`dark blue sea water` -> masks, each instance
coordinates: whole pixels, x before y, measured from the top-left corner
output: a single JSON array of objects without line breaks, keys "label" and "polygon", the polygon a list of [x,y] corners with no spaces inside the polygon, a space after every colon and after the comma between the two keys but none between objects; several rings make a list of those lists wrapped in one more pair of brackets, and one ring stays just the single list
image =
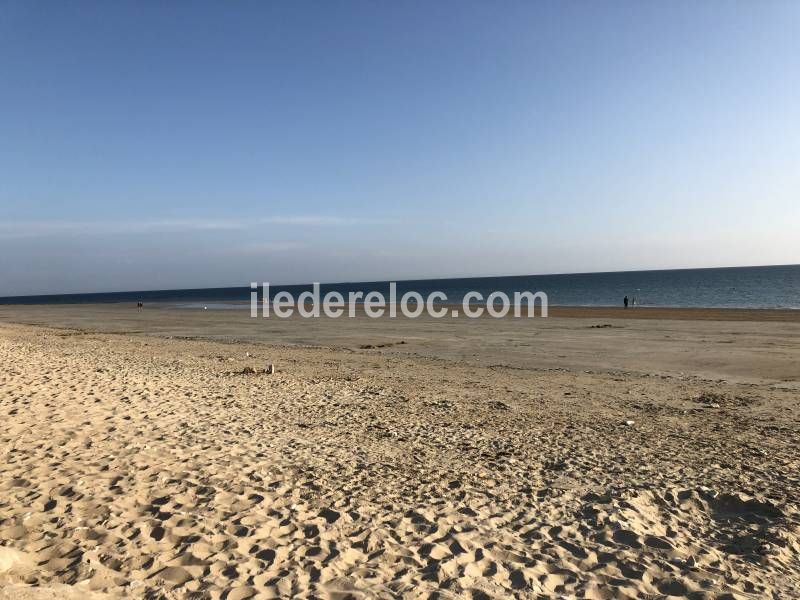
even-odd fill
[{"label": "dark blue sea water", "polygon": [[[782,308],[800,309],[800,265],[777,266],[639,271],[575,274],[412,280],[397,282],[398,297],[407,291],[417,291],[424,297],[435,290],[447,294],[447,302],[459,303],[468,291],[478,291],[485,297],[493,291],[503,291],[513,299],[513,293],[518,291],[547,292],[550,305],[595,306],[621,305],[624,296],[636,297],[637,303],[646,306],[683,307]],[[212,308],[226,308],[237,302],[249,302],[251,289],[247,286],[241,287],[36,296],[0,297],[0,304],[32,304],[130,302],[169,303],[178,306],[195,306],[202,303]],[[327,283],[322,285],[322,294],[337,290],[346,296],[349,291],[380,291],[388,297],[388,282]],[[311,289],[310,285],[271,286],[269,295],[285,290],[296,296],[303,291]]]}]

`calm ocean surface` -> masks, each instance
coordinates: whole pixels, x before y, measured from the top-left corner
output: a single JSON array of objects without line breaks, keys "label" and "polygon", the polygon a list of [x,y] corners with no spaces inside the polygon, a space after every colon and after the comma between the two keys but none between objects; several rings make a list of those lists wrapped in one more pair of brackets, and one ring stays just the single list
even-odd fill
[{"label": "calm ocean surface", "polygon": [[[398,282],[398,297],[407,291],[417,291],[424,296],[436,290],[447,294],[448,302],[460,303],[465,293],[474,290],[486,296],[493,291],[504,291],[513,299],[513,293],[519,291],[545,291],[548,295],[550,305],[595,306],[621,305],[624,296],[636,297],[638,304],[649,306],[678,307],[787,308],[800,309],[800,265],[781,266],[641,271],[576,274],[413,280]],[[190,307],[203,303],[210,308],[232,308],[234,302],[250,302],[250,285],[243,287],[35,296],[0,297],[0,304],[41,304],[119,302],[161,302]],[[345,295],[351,291],[378,291],[388,295],[388,282],[359,282],[350,283],[322,284],[322,292],[339,291]],[[310,285],[273,286],[271,295],[283,290],[296,294],[310,289]]]}]

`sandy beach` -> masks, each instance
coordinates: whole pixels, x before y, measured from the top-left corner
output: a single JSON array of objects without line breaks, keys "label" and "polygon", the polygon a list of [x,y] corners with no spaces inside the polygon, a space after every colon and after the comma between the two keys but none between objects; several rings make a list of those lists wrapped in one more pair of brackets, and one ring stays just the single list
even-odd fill
[{"label": "sandy beach", "polygon": [[250,319],[246,312],[83,306],[0,307],[0,452],[0,599],[29,598],[445,598],[778,598],[799,597],[800,554],[800,321],[793,311],[671,311],[564,309],[553,318],[524,320]]},{"label": "sandy beach", "polygon": [[800,600],[800,101],[800,2],[202,2],[11,2],[0,4],[0,600],[662,600]]}]

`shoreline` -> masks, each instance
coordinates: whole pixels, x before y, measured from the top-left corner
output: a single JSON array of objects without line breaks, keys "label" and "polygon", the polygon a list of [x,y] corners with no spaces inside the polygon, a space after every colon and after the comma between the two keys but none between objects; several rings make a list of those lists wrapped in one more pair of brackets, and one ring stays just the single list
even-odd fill
[{"label": "shoreline", "polygon": [[638,306],[626,308],[621,307],[567,306],[550,306],[550,317],[563,318],[605,318],[630,319],[698,320],[727,321],[780,321],[800,323],[800,309],[770,308],[730,308],[698,307],[660,307]]},{"label": "shoreline", "polygon": [[[767,321],[800,323],[800,308],[684,307],[633,306],[626,308],[619,306],[594,306],[549,305],[549,318],[588,319],[598,318],[621,319],[636,319],[720,321],[745,321],[760,322]],[[247,301],[234,302],[195,301],[186,303],[168,302],[157,302],[145,303],[145,310],[203,311],[203,304],[211,306],[211,312],[244,311],[250,306]],[[9,311],[26,312],[70,308],[74,309],[89,308],[136,308],[129,302],[105,302],[97,303],[8,304],[0,304],[0,320]],[[435,306],[449,310],[462,308],[461,303],[442,303]],[[471,320],[466,317],[453,317],[446,315],[438,320],[460,319]],[[540,312],[541,307],[537,305],[534,311],[536,319],[542,318]],[[364,314],[363,305],[358,303],[356,310],[360,316]],[[514,319],[513,310],[500,320]],[[391,320],[406,320],[398,310],[398,316]],[[388,315],[374,319],[378,321],[389,319]],[[479,319],[494,318],[484,313]],[[278,317],[267,317],[276,320],[288,320]],[[319,319],[330,319],[323,314]],[[346,319],[348,315],[344,315],[339,319]]]}]

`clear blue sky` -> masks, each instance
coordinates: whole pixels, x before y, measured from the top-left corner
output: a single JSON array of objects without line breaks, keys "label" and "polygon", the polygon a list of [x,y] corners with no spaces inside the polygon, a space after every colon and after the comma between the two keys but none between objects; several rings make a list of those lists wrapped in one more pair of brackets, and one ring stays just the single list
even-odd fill
[{"label": "clear blue sky", "polygon": [[213,2],[37,2],[1,0],[0,5],[0,295],[241,285],[257,279],[273,283],[788,263],[800,260],[800,2],[781,2]]}]

